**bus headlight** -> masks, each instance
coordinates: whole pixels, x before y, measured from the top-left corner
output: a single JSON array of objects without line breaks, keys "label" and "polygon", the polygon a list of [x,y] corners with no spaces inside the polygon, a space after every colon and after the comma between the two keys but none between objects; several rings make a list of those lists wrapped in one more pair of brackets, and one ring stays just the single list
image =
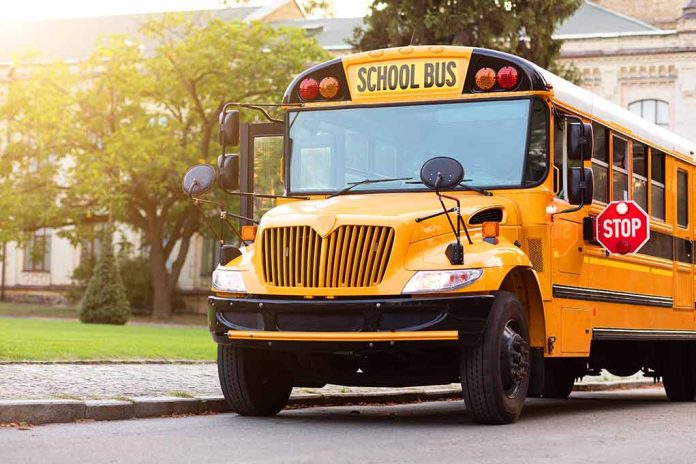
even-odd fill
[{"label": "bus headlight", "polygon": [[230,270],[223,268],[218,268],[213,272],[212,279],[212,286],[214,290],[231,293],[245,293],[246,289],[243,280],[241,271]]},{"label": "bus headlight", "polygon": [[402,293],[421,293],[442,291],[446,291],[461,288],[470,284],[480,278],[483,273],[483,269],[465,269],[461,270],[423,271],[419,271],[414,274],[403,289]]}]

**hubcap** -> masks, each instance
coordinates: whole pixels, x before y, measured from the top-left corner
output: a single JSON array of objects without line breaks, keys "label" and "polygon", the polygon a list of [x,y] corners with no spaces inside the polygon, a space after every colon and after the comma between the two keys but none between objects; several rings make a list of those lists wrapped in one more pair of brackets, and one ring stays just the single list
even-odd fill
[{"label": "hubcap", "polygon": [[529,347],[527,341],[508,324],[503,332],[500,369],[502,383],[506,396],[513,397],[518,393],[528,375],[529,369]]}]

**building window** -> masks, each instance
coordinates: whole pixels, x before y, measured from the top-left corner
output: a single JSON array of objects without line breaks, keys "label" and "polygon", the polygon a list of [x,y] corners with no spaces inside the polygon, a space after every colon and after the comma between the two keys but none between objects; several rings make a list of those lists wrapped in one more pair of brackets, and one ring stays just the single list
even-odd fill
[{"label": "building window", "polygon": [[669,127],[669,105],[666,101],[651,99],[645,99],[630,103],[628,109],[632,112],[653,123],[663,127]]},{"label": "building window", "polygon": [[51,250],[51,230],[45,228],[38,230],[31,236],[24,249],[24,257],[23,270],[26,272],[50,272]]},{"label": "building window", "polygon": [[612,199],[615,201],[622,201],[629,200],[628,183],[629,164],[628,147],[628,142],[612,134],[612,166],[613,190]]},{"label": "building window", "polygon": [[651,161],[650,184],[651,194],[651,209],[650,213],[653,217],[665,221],[665,155],[657,150],[651,149],[650,159]]},{"label": "building window", "polygon": [[603,203],[608,203],[609,193],[608,175],[609,171],[609,130],[605,127],[599,124],[593,122],[593,135],[594,141],[593,145],[592,168],[594,180],[594,200]]},{"label": "building window", "polygon": [[678,170],[677,175],[677,223],[680,227],[687,228],[688,226],[688,180],[687,173],[681,170]]},{"label": "building window", "polygon": [[633,199],[642,207],[644,211],[648,212],[648,181],[647,162],[648,150],[647,146],[633,140],[632,145],[632,152],[633,174],[632,178],[633,192]]}]

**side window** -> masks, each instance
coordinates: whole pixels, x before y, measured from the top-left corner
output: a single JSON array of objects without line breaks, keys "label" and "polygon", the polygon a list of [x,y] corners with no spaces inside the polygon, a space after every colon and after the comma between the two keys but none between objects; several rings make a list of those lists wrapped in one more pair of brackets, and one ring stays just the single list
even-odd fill
[{"label": "side window", "polygon": [[554,186],[553,184],[554,191],[558,197],[562,198],[564,197],[562,181],[563,183],[563,145],[564,141],[563,136],[563,120],[559,118],[554,118],[554,148],[553,146],[554,154]]},{"label": "side window", "polygon": [[677,174],[677,224],[681,227],[685,228],[688,227],[689,220],[688,215],[688,176],[686,172],[678,169]]},{"label": "side window", "polygon": [[533,100],[530,128],[530,134],[529,151],[525,177],[524,181],[526,185],[531,185],[540,181],[546,173],[548,165],[548,113],[546,105],[541,100]]},{"label": "side window", "polygon": [[629,166],[628,147],[628,142],[612,134],[612,181],[613,189],[612,200],[616,201],[629,200],[628,181]]},{"label": "side window", "polygon": [[665,155],[657,150],[651,149],[650,160],[651,165],[650,180],[651,215],[656,218],[665,221]]},{"label": "side window", "polygon": [[592,166],[594,181],[594,200],[603,203],[608,203],[609,195],[609,132],[607,128],[597,123],[593,123],[594,144],[592,162]]},{"label": "side window", "polygon": [[633,174],[632,178],[633,198],[647,213],[648,210],[648,192],[647,177],[648,179],[647,164],[648,148],[644,145],[638,142],[632,141],[632,156]]}]

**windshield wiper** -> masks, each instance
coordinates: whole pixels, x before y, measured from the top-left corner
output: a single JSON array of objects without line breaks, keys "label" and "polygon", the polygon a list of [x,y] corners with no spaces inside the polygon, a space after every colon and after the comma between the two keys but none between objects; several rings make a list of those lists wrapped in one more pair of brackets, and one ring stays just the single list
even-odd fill
[{"label": "windshield wiper", "polygon": [[337,192],[328,196],[327,198],[332,198],[346,193],[359,185],[363,185],[379,183],[397,181],[401,181],[412,180],[412,177],[405,177],[403,178],[396,178],[374,179],[364,179],[360,181],[348,183],[348,186]]},{"label": "windshield wiper", "polygon": [[469,191],[473,191],[482,194],[486,196],[491,196],[494,194],[493,193],[483,188],[472,186],[467,185],[462,182],[458,186],[461,187],[465,190]]},{"label": "windshield wiper", "polygon": [[[486,196],[493,196],[493,193],[485,189],[480,187],[470,186],[463,183],[464,182],[470,181],[470,179],[465,179],[462,183],[458,184],[458,187],[461,187],[463,190],[476,192]],[[421,181],[406,182],[412,184],[422,184],[424,183]]]}]

